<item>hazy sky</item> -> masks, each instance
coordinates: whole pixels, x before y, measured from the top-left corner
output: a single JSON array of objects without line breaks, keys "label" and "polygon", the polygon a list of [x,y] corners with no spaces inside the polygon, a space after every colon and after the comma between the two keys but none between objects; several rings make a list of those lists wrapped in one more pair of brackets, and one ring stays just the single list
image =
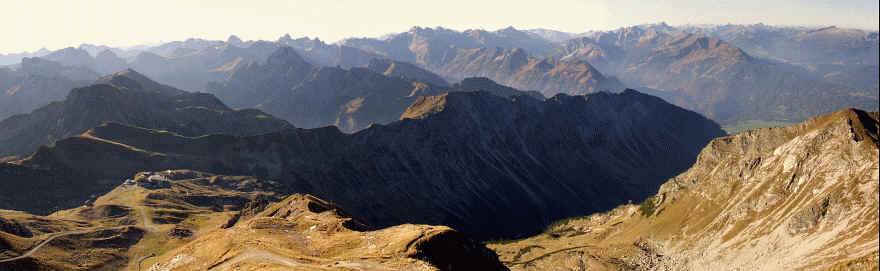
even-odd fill
[{"label": "hazy sky", "polygon": [[115,47],[184,39],[194,37],[225,40],[232,33],[246,40],[256,39],[275,40],[287,32],[294,37],[309,36],[332,42],[347,37],[374,37],[389,33],[406,31],[413,26],[442,26],[458,30],[477,28],[493,30],[511,25],[519,29],[544,28],[573,32],[609,29],[638,24],[664,21],[671,25],[692,24],[749,24],[761,22],[774,25],[833,25],[869,29],[878,29],[878,0],[801,0],[683,0],[679,1],[579,0],[541,0],[519,1],[453,0],[427,1],[403,0],[378,1],[360,0],[218,0],[204,1],[170,0],[133,1],[121,0],[84,0],[78,1],[2,0],[0,53],[33,51],[43,47],[55,49],[87,43],[109,45]]}]

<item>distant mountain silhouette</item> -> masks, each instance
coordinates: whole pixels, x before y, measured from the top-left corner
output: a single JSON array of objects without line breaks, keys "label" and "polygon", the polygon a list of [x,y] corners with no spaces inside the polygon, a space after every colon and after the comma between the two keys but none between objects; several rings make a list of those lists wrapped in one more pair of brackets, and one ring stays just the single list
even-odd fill
[{"label": "distant mountain silhouette", "polygon": [[170,131],[190,136],[196,136],[214,133],[223,133],[241,135],[250,135],[270,132],[292,127],[287,122],[275,118],[258,110],[231,110],[212,95],[203,93],[190,93],[165,85],[159,84],[132,70],[127,70],[99,79],[96,84],[71,90],[64,100],[51,103],[35,110],[29,114],[22,114],[0,121],[0,157],[10,155],[25,155],[35,150],[38,146],[52,143],[60,139],[79,134],[104,122],[113,121],[150,128]]},{"label": "distant mountain silhouette", "polygon": [[39,107],[49,104],[50,102],[64,99],[70,89],[87,85],[97,78],[97,74],[86,68],[65,66],[59,63],[39,58],[24,58],[19,69],[0,68],[0,120],[18,114],[27,113]]}]

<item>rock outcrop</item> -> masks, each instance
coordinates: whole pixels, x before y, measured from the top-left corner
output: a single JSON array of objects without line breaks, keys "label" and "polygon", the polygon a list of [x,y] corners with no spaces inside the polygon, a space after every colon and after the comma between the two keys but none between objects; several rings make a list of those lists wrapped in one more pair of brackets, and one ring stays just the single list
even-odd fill
[{"label": "rock outcrop", "polygon": [[511,243],[491,245],[514,270],[547,270],[580,264],[598,264],[611,269],[660,270],[872,270],[878,267],[878,149],[878,113],[848,109],[814,118],[792,127],[760,129],[714,140],[704,148],[693,167],[665,183],[656,195],[637,205],[625,205],[607,213],[561,221],[549,228],[545,234]]}]

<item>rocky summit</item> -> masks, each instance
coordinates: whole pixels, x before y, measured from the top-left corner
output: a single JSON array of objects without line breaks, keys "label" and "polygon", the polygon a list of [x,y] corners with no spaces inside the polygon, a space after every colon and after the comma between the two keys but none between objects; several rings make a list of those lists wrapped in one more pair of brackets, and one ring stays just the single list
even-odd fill
[{"label": "rocky summit", "polygon": [[490,246],[512,270],[553,270],[577,268],[581,266],[608,270],[876,270],[878,266],[878,175],[878,113],[848,109],[814,118],[792,127],[759,129],[712,140],[702,151],[693,167],[663,184],[658,193],[638,205],[625,205],[605,213],[559,221],[540,235],[518,241],[494,243]]},{"label": "rocky summit", "polygon": [[[628,90],[620,94],[600,93],[583,96],[560,95],[544,101],[522,96],[504,98],[484,92],[453,92],[439,96],[418,98],[401,116],[402,120],[386,125],[376,125],[354,134],[343,134],[337,128],[295,129],[261,135],[241,137],[222,135],[192,137],[112,123],[94,128],[82,135],[60,140],[53,145],[41,148],[29,158],[16,162],[15,166],[29,175],[41,169],[90,177],[75,179],[83,184],[106,180],[118,180],[140,171],[153,171],[176,167],[226,174],[262,176],[282,180],[300,192],[312,194],[347,206],[349,212],[373,225],[382,226],[410,223],[449,225],[478,239],[510,237],[537,232],[553,220],[610,209],[629,200],[639,200],[657,190],[660,182],[687,168],[706,141],[723,134],[718,125],[697,114],[671,105],[658,98]],[[71,202],[40,191],[21,188],[56,202]],[[21,209],[26,206],[12,202],[2,208]],[[20,185],[34,187],[40,183],[20,181]],[[89,198],[82,195],[76,198],[80,202]]]}]

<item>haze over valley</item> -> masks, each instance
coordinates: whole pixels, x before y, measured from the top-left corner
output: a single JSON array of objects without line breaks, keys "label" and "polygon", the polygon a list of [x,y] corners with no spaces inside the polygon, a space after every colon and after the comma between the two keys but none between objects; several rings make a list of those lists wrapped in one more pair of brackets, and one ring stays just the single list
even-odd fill
[{"label": "haze over valley", "polygon": [[[501,5],[478,16],[462,2],[437,8],[434,13],[414,17],[406,12],[432,13],[426,4],[384,3],[399,13],[360,3],[276,3],[253,6],[218,1],[210,10],[184,3],[168,8],[162,1],[141,8],[167,10],[167,16],[186,11],[203,20],[174,29],[136,21],[142,14],[131,14],[129,30],[143,33],[136,38],[118,30],[120,2],[75,12],[65,34],[46,29],[50,21],[30,25],[53,48],[18,49],[34,42],[29,36],[0,47],[0,270],[878,270],[880,244],[880,209],[878,93],[880,93],[880,41],[876,30],[877,5],[847,0],[837,3],[715,3],[726,8],[675,0],[667,5],[597,2],[546,3],[539,6]],[[96,23],[108,25],[104,36],[81,31]],[[232,26],[218,15],[235,13],[242,23]],[[400,26],[401,19],[414,25],[440,21],[448,26]],[[39,17],[61,14],[59,2]],[[770,16],[786,8],[804,15]],[[689,20],[680,19],[683,12],[701,11]],[[27,4],[10,4],[15,10],[31,10]],[[326,18],[308,24],[299,21],[324,15]],[[225,27],[224,38],[217,40],[218,27]],[[310,31],[326,30],[326,39]]]}]

